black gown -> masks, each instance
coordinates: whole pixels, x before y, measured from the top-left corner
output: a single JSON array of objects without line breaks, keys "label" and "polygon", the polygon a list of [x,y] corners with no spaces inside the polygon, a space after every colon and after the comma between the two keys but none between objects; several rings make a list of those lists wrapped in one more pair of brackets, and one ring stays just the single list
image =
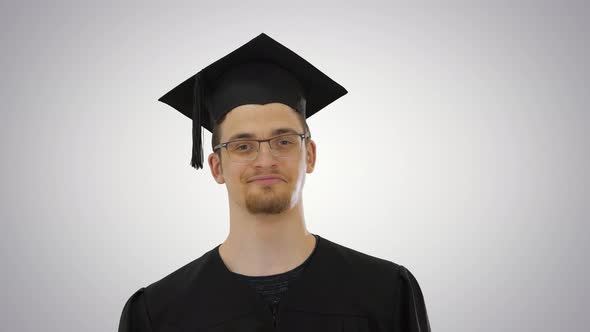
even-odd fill
[{"label": "black gown", "polygon": [[129,297],[123,308],[119,324],[118,332],[231,332],[269,332],[273,331],[296,332],[351,332],[355,331],[370,332],[431,332],[424,298],[420,286],[411,272],[404,266],[345,247],[314,234],[317,240],[315,249],[305,262],[297,268],[277,276],[298,276],[284,279],[289,291],[281,291],[279,297],[269,306],[268,297],[264,297],[252,287],[251,283],[228,269],[219,255],[218,246],[158,281],[139,289]]}]

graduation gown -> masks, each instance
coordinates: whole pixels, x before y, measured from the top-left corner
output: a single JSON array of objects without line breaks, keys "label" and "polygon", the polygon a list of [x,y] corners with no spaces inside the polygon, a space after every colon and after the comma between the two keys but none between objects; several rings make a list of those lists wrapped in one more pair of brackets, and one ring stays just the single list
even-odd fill
[{"label": "graduation gown", "polygon": [[276,311],[271,311],[261,295],[227,268],[219,255],[218,246],[158,281],[139,289],[130,296],[123,307],[118,332],[270,332],[275,331],[296,332],[427,332],[431,331],[423,294],[416,279],[408,269],[393,262],[368,255],[317,236],[318,244],[301,276],[288,284],[288,291],[281,298]]}]

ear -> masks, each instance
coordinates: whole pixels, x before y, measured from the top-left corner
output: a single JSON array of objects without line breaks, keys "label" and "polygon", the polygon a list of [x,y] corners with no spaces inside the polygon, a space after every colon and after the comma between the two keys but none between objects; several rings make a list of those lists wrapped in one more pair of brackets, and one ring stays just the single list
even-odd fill
[{"label": "ear", "polygon": [[222,170],[221,161],[217,153],[213,152],[208,156],[208,163],[210,167],[211,173],[215,180],[218,184],[222,184],[225,183]]},{"label": "ear", "polygon": [[306,166],[307,164],[306,172],[308,173],[312,173],[314,169],[315,165],[316,157],[316,145],[314,141],[310,139],[307,143],[306,146]]}]

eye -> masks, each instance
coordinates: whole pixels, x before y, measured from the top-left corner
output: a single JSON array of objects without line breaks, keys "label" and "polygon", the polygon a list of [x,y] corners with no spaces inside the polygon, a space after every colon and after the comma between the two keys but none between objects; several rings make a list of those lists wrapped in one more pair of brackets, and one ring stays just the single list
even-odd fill
[{"label": "eye", "polygon": [[228,146],[228,150],[230,151],[243,153],[252,151],[256,149],[256,142],[248,141],[234,141],[236,142],[231,142]]}]

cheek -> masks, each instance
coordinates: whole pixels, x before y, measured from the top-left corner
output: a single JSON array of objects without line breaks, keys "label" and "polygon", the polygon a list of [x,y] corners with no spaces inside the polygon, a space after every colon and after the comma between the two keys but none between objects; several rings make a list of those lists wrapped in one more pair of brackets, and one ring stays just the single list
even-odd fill
[{"label": "cheek", "polygon": [[285,173],[290,177],[290,181],[294,183],[295,182],[299,180],[306,175],[306,164],[305,160],[301,159],[297,159],[299,160],[293,160],[293,162],[292,163],[285,167]]},{"label": "cheek", "polygon": [[227,167],[225,170],[225,176],[226,182],[229,188],[231,189],[235,188],[239,188],[244,185],[244,183],[242,177],[244,174],[244,170],[240,168],[234,167]]},{"label": "cheek", "polygon": [[299,160],[298,165],[299,172],[305,174],[307,169],[307,155],[303,155]]}]

